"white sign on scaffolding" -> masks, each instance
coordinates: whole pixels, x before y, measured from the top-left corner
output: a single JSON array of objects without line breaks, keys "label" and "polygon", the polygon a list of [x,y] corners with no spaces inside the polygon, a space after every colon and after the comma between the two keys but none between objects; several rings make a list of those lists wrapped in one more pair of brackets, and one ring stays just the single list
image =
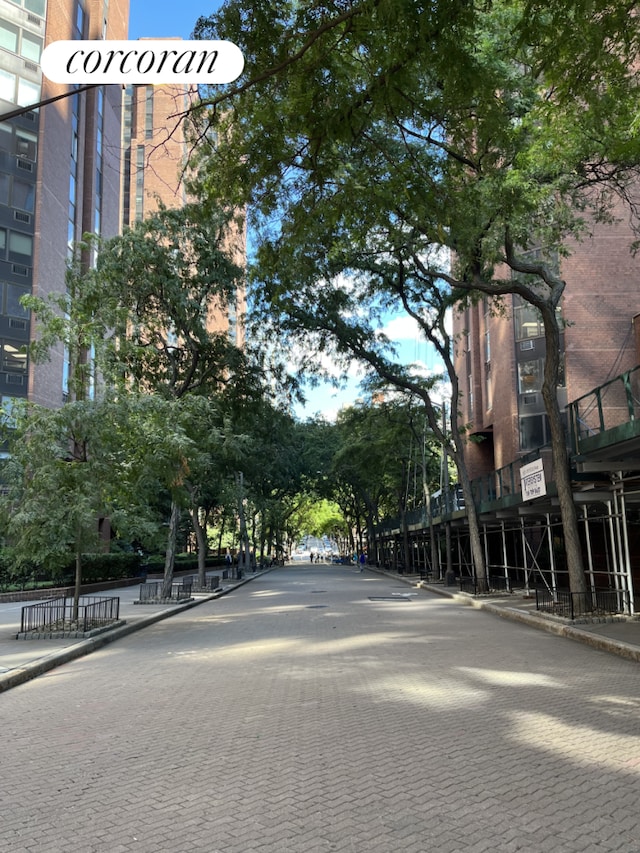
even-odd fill
[{"label": "white sign on scaffolding", "polygon": [[546,495],[546,484],[543,467],[543,463],[542,459],[538,459],[521,467],[520,471],[522,495],[524,501],[540,497]]}]

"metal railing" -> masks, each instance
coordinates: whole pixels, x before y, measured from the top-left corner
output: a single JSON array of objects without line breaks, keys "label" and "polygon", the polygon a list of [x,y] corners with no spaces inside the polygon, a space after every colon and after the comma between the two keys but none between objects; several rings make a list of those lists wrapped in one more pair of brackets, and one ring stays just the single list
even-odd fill
[{"label": "metal railing", "polygon": [[601,616],[630,613],[630,596],[628,591],[611,589],[590,591],[583,593],[572,593],[566,590],[560,590],[536,589],[536,609],[541,612],[545,612],[571,619],[578,618],[582,616]]},{"label": "metal railing", "polygon": [[219,575],[206,576],[203,585],[197,579],[193,584],[192,588],[194,592],[213,591],[217,590],[220,586],[221,579]]},{"label": "metal railing", "polygon": [[172,583],[169,596],[163,596],[164,581],[148,581],[140,585],[140,593],[139,598],[141,602],[147,603],[155,601],[178,601],[190,598],[193,585],[192,578],[188,577],[183,579],[179,582]]},{"label": "metal railing", "polygon": [[640,421],[640,365],[623,373],[570,403],[569,407],[572,438],[575,452],[580,452],[581,443],[616,429]]},{"label": "metal railing", "polygon": [[59,597],[31,605],[27,605],[22,608],[21,625],[21,633],[41,631],[80,631],[84,632],[116,622],[119,618],[119,597],[107,597],[81,596],[76,610],[73,598]]}]

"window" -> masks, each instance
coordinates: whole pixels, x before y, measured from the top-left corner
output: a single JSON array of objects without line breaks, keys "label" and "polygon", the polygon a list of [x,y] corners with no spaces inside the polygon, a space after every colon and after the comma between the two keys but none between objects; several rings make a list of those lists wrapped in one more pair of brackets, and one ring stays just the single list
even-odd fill
[{"label": "window", "polygon": [[9,234],[9,251],[11,260],[25,260],[26,257],[30,259],[33,249],[33,238],[29,235],[18,232],[11,231]]},{"label": "window", "polygon": [[27,32],[23,32],[22,35],[20,52],[22,57],[35,63],[39,63],[41,57],[43,41],[39,37]]},{"label": "window", "polygon": [[12,126],[7,123],[0,123],[0,150],[7,152],[13,152],[13,141]]},{"label": "window", "polygon": [[21,288],[12,284],[6,284],[6,315],[20,318],[27,318],[29,314],[28,310],[21,305],[20,301],[21,297],[30,294],[30,289]]},{"label": "window", "polygon": [[99,235],[101,231],[103,188],[103,170],[104,166],[103,151],[104,113],[104,91],[101,87],[97,93],[97,118],[96,141],[96,162],[95,185],[94,224],[94,233]]},{"label": "window", "polygon": [[16,53],[17,53],[18,38],[19,34],[19,29],[15,26],[6,21],[0,19],[0,48]]},{"label": "window", "polygon": [[154,94],[152,86],[147,86],[146,89],[145,112],[145,138],[149,139],[153,137],[153,98]]},{"label": "window", "polygon": [[17,103],[21,106],[26,106],[37,103],[40,99],[41,89],[40,84],[19,77],[18,88],[18,96]]},{"label": "window", "polygon": [[487,411],[492,410],[492,392],[491,369],[491,365],[488,361],[485,367],[485,407]]},{"label": "window", "polygon": [[27,368],[27,355],[23,344],[16,342],[4,341],[2,347],[2,370],[17,373],[25,373]]},{"label": "window", "polygon": [[25,59],[34,63],[39,63],[42,51],[43,39],[30,32],[23,30],[11,23],[7,21],[0,19],[0,47],[13,53],[18,54]]},{"label": "window", "polygon": [[529,338],[543,336],[544,330],[541,317],[538,311],[533,306],[515,297],[514,300],[514,318],[516,340],[520,341]]},{"label": "window", "polygon": [[24,7],[29,11],[41,17],[45,18],[46,0],[24,0]]},{"label": "window", "polygon": [[85,30],[86,19],[85,12],[81,4],[77,3],[76,9],[75,32],[74,37],[77,39],[83,39]]},{"label": "window", "polygon": [[10,180],[9,175],[0,172],[0,204],[7,205],[9,204],[9,194]]},{"label": "window", "polygon": [[37,135],[21,129],[16,129],[16,153],[19,157],[34,161],[36,160],[37,146]]},{"label": "window", "polygon": [[131,150],[129,148],[124,151],[123,162],[123,226],[130,226],[130,203],[131,181]]},{"label": "window", "polygon": [[520,447],[521,451],[529,451],[544,446],[547,442],[548,429],[546,416],[539,414],[519,418],[520,436]]},{"label": "window", "polygon": [[540,391],[542,386],[543,378],[543,366],[541,358],[535,360],[518,363],[519,393],[523,394]]},{"label": "window", "polygon": [[0,99],[11,102],[11,103],[15,102],[15,94],[16,76],[13,74],[3,69],[0,69]]},{"label": "window", "polygon": [[68,347],[65,346],[63,354],[62,388],[63,398],[66,400],[69,394],[70,362],[70,355]]},{"label": "window", "polygon": [[14,178],[13,182],[12,199],[12,205],[22,210],[30,212],[34,212],[35,192],[35,185],[24,182]]},{"label": "window", "polygon": [[144,211],[144,176],[145,154],[144,146],[138,146],[136,152],[136,162],[135,207],[135,217],[136,221],[142,220]]},{"label": "window", "polygon": [[79,134],[80,120],[80,98],[77,92],[70,98],[71,108],[71,143],[69,173],[70,173],[68,200],[68,221],[67,225],[68,239],[67,250],[69,258],[73,255],[77,222],[77,183],[76,178],[78,171]]},{"label": "window", "polygon": [[7,234],[6,229],[2,228],[0,231],[0,257],[4,256],[6,249],[6,244]]}]

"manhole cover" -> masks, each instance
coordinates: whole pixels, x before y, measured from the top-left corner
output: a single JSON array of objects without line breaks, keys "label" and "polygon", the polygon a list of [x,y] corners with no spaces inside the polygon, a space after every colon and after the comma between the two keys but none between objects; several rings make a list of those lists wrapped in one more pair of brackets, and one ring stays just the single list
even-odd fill
[{"label": "manhole cover", "polygon": [[326,608],[329,606],[325,604],[321,604],[319,605],[310,605],[305,609],[321,609]]},{"label": "manhole cover", "polygon": [[395,595],[393,596],[378,596],[380,597],[369,596],[369,601],[377,601],[400,602],[410,602],[411,598],[404,596]]},{"label": "manhole cover", "polygon": [[310,592],[312,593],[310,594],[323,594],[327,592],[324,590],[314,590]]}]

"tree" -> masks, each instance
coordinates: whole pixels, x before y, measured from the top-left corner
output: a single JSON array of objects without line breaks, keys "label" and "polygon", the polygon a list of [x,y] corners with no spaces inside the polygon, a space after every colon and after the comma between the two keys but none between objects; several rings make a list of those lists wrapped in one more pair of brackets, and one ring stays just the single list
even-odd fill
[{"label": "tree", "polygon": [[101,539],[99,520],[107,517],[113,526],[127,535],[144,525],[123,499],[127,469],[123,438],[125,432],[121,406],[113,398],[104,398],[98,403],[82,400],[69,403],[56,411],[31,405],[14,406],[10,413],[5,413],[5,432],[8,443],[8,455],[1,466],[5,489],[0,497],[0,513],[4,534],[17,561],[55,569],[64,569],[72,558],[75,563],[74,617],[76,619],[82,579],[82,554],[100,549]]},{"label": "tree", "polygon": [[[556,262],[596,222],[609,220],[619,199],[635,214],[631,191],[640,159],[638,136],[638,28],[628,26],[633,4],[592,0],[583,4],[498,1],[486,4],[376,0],[283,5],[277,12],[266,0],[246,11],[235,1],[196,27],[197,36],[229,38],[240,46],[253,77],[210,97],[199,130],[212,123],[225,143],[207,155],[210,176],[205,188],[214,195],[222,169],[234,203],[249,203],[259,230],[258,276],[271,281],[270,296],[279,307],[317,306],[319,293],[331,323],[318,326],[318,312],[311,311],[310,329],[326,332],[389,379],[407,387],[415,378],[381,360],[372,324],[351,322],[353,280],[359,278],[359,315],[372,318],[372,307],[401,306],[419,321],[429,314],[434,298],[450,303],[480,290],[494,297],[516,292],[542,313],[548,350],[542,391],[550,422],[555,473],[565,534],[571,590],[584,591],[585,583],[564,435],[557,399],[559,328],[557,310],[564,288]],[[476,570],[483,562],[463,465],[457,460],[467,503]],[[453,253],[451,269],[442,264],[442,247]],[[457,443],[461,425],[453,425],[453,438]]]},{"label": "tree", "polygon": [[239,368],[239,351],[232,345],[224,328],[214,329],[212,321],[215,316],[225,317],[244,281],[244,271],[231,260],[231,229],[228,216],[192,203],[179,209],[162,209],[118,236],[100,245],[94,274],[86,277],[83,293],[84,306],[101,322],[101,364],[110,382],[177,400],[190,393],[219,389],[232,378],[234,369]]},{"label": "tree", "polygon": [[[224,317],[243,280],[243,272],[231,259],[229,217],[200,205],[188,205],[177,210],[162,210],[100,246],[95,270],[86,276],[82,297],[85,311],[101,323],[99,358],[107,380],[124,391],[132,389],[178,403],[197,395],[217,395],[244,370],[240,351],[231,343],[225,329],[214,330],[212,320],[216,313]],[[189,482],[193,499],[199,492],[188,476],[188,458],[176,460],[175,467],[168,472],[171,506],[164,573],[164,591],[167,595],[173,578],[176,539],[181,511],[181,495]],[[191,403],[175,410],[180,433],[194,446],[189,433],[203,437],[199,419],[203,414],[203,408]],[[190,508],[200,546],[204,544],[197,522],[197,508]]]},{"label": "tree", "polygon": [[[367,548],[369,555],[374,555],[376,548],[375,526],[383,516],[398,516],[403,539],[402,558],[405,566],[410,567],[413,561],[409,546],[407,513],[422,503],[424,484],[438,483],[440,451],[430,456],[428,467],[423,452],[424,444],[433,440],[431,434],[426,434],[421,407],[397,392],[394,387],[381,387],[378,383],[371,403],[357,405],[341,412],[335,426],[341,442],[333,461],[333,470],[344,497],[365,523]],[[418,469],[420,469],[420,487],[416,490]],[[362,550],[365,543],[360,541],[357,546]]]},{"label": "tree", "polygon": [[36,335],[29,347],[30,357],[38,364],[50,359],[51,350],[57,345],[63,345],[68,363],[66,378],[68,400],[88,400],[95,385],[95,367],[91,358],[91,353],[100,341],[104,329],[91,310],[87,311],[87,307],[82,297],[86,276],[86,266],[82,260],[83,255],[82,246],[77,246],[67,266],[65,277],[66,288],[64,293],[51,293],[46,300],[30,295],[21,297],[21,304],[33,313],[36,320],[35,327]]}]

